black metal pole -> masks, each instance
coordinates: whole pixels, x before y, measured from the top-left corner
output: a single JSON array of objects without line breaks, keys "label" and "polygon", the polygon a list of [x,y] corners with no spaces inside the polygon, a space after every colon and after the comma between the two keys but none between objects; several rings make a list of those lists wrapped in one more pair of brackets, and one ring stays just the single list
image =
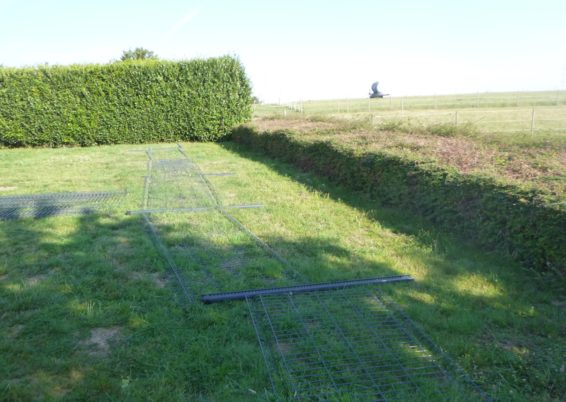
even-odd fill
[{"label": "black metal pole", "polygon": [[259,296],[290,293],[302,293],[316,291],[333,290],[363,285],[376,284],[382,284],[409,281],[414,279],[410,276],[400,276],[382,277],[354,280],[334,282],[330,282],[315,284],[309,284],[283,287],[256,289],[232,292],[228,292],[208,294],[201,296],[201,301],[206,304],[220,302],[246,299]]}]

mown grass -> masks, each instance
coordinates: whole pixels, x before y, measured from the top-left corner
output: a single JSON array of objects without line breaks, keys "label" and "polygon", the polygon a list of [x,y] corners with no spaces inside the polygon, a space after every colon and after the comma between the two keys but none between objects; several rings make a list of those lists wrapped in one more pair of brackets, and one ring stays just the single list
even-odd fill
[{"label": "mown grass", "polygon": [[342,120],[366,120],[376,127],[390,124],[415,129],[425,129],[430,126],[438,125],[445,126],[471,126],[475,132],[501,142],[512,141],[518,136],[524,136],[523,142],[532,137],[531,141],[536,141],[552,139],[564,140],[566,120],[565,116],[566,92],[562,91],[536,92],[486,93],[432,96],[388,97],[381,99],[343,99],[300,102],[280,105],[254,105],[254,118],[332,118]]},{"label": "mown grass", "polygon": [[[186,305],[141,219],[123,214],[124,210],[140,208],[147,157],[129,145],[97,148],[0,150],[0,194],[119,189],[128,188],[128,195],[116,209],[101,215],[55,217],[39,220],[0,221],[0,395],[7,400],[61,399],[66,400],[273,400],[259,349],[244,304],[234,303],[216,306]],[[232,211],[233,215],[285,257],[301,279],[312,281],[401,274],[413,275],[417,283],[386,290],[429,335],[467,370],[470,375],[498,400],[559,400],[566,397],[565,369],[566,291],[564,278],[527,271],[501,256],[485,254],[400,211],[378,208],[366,196],[352,193],[314,176],[226,143],[221,146],[210,144],[185,144],[191,155],[205,172],[235,172],[235,177],[210,177],[225,205],[263,202],[265,209]],[[219,217],[209,212],[198,214],[161,215],[152,219],[167,247],[195,293],[294,282],[287,269],[261,253],[251,240]]]}]

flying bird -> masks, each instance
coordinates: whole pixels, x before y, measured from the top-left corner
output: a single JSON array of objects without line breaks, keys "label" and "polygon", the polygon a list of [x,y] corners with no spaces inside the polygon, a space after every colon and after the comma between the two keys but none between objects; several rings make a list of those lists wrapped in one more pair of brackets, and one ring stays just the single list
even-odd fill
[{"label": "flying bird", "polygon": [[379,92],[378,88],[379,82],[374,82],[371,86],[371,91],[373,91],[369,93],[369,97],[372,98],[384,98],[382,97],[387,96],[390,94],[384,94],[380,92]]}]

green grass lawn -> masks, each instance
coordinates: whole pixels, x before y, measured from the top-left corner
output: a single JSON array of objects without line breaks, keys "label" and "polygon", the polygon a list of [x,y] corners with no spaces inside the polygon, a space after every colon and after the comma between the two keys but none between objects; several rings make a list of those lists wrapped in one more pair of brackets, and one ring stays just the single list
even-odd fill
[{"label": "green grass lawn", "polygon": [[[127,196],[114,208],[99,215],[53,217],[37,220],[0,221],[0,400],[182,400],[225,401],[273,400],[266,371],[245,304],[236,302],[223,305],[187,304],[140,216],[125,216],[124,211],[141,208],[147,159],[140,145],[84,148],[0,150],[0,195],[69,191],[128,190]],[[291,270],[264,254],[250,238],[214,212],[159,215],[151,218],[169,252],[195,293],[294,283],[375,276],[412,275],[416,283],[384,288],[387,293],[496,400],[557,401],[566,397],[566,306],[564,278],[524,270],[503,256],[489,255],[457,241],[401,211],[378,208],[361,194],[354,194],[317,177],[244,150],[231,143],[217,144],[185,144],[185,148],[205,172],[235,172],[235,176],[210,176],[224,205],[263,203],[263,209],[230,211],[233,215],[290,262]]]}]

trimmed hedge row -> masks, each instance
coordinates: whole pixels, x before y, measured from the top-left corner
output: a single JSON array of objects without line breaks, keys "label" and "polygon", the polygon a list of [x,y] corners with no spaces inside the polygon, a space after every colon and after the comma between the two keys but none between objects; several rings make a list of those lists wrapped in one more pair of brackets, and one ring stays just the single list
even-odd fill
[{"label": "trimmed hedge row", "polygon": [[380,153],[364,153],[329,142],[311,142],[301,141],[299,136],[287,131],[259,133],[245,125],[233,130],[232,137],[235,142],[327,177],[354,190],[368,193],[383,205],[411,210],[439,227],[466,239],[473,240],[489,250],[504,251],[527,266],[540,270],[550,269],[566,273],[566,211],[557,204],[553,205],[539,193],[524,191],[512,186],[499,184],[490,179],[461,174],[456,171]]},{"label": "trimmed hedge row", "polygon": [[12,147],[111,144],[190,140],[213,141],[224,136],[236,125],[248,120],[251,116],[251,89],[249,81],[240,62],[232,57],[221,57],[212,59],[175,62],[149,60],[122,62],[105,65],[78,65],[16,69],[0,68],[0,145]]}]

